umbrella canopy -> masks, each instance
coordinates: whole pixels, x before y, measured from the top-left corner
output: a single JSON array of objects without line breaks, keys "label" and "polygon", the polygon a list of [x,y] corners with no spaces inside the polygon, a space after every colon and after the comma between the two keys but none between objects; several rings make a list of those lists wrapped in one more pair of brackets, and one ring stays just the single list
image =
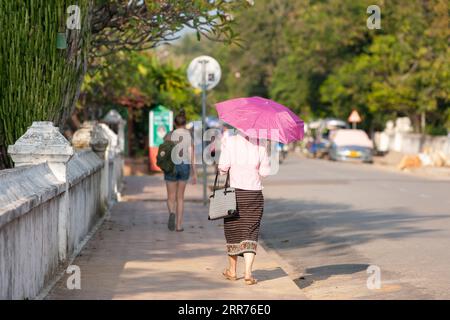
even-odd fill
[{"label": "umbrella canopy", "polygon": [[[267,130],[267,139],[287,143],[303,139],[304,132],[304,123],[299,117],[288,108],[274,101],[259,97],[250,97],[248,98],[241,98],[233,99],[222,102],[216,104],[216,108],[220,119],[253,138],[265,137],[259,130]],[[274,135],[272,130],[277,130],[278,134]]]}]

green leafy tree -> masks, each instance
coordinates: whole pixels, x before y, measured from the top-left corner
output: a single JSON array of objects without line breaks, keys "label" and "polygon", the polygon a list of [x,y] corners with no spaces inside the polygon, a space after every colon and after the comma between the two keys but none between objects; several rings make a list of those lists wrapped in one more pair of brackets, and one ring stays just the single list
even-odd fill
[{"label": "green leafy tree", "polygon": [[121,110],[128,122],[128,145],[129,155],[142,155],[148,145],[145,140],[148,136],[148,112],[155,106],[162,104],[177,113],[180,109],[184,109],[189,119],[197,118],[200,112],[196,94],[186,79],[185,69],[174,66],[170,61],[162,63],[154,51],[134,52],[126,53],[120,52],[101,58],[103,64],[108,67],[98,69],[97,71],[87,75],[83,88],[83,93],[80,103],[83,107],[79,108],[80,116],[83,120],[90,119],[98,119],[102,117],[112,108]]},{"label": "green leafy tree", "polygon": [[231,12],[249,7],[251,3],[245,0],[228,1],[224,0],[213,1],[205,0],[192,0],[188,1],[170,0],[147,1],[143,0],[95,0],[91,11],[92,19],[91,27],[93,36],[93,56],[101,56],[124,50],[146,50],[179,38],[178,32],[185,28],[189,28],[195,31],[198,38],[204,37],[211,40],[233,42],[237,36],[232,27],[233,22]]},{"label": "green leafy tree", "polygon": [[[363,116],[363,127],[367,129],[382,129],[386,120],[399,115],[409,115],[418,131],[420,127],[420,117],[426,116],[429,131],[444,133],[449,125],[449,55],[448,0],[346,1],[337,0],[307,1],[290,1],[269,0],[258,2],[252,9],[236,14],[235,27],[241,38],[241,46],[192,45],[192,39],[182,45],[175,52],[182,52],[184,47],[191,56],[196,49],[200,53],[209,52],[218,59],[223,67],[224,79],[213,95],[218,98],[227,98],[237,96],[263,95],[285,104],[302,115],[304,119],[332,116],[346,119],[352,109],[358,109]],[[374,4],[381,8],[381,30],[368,30],[366,23],[368,6]]]},{"label": "green leafy tree", "polygon": [[[179,31],[186,27],[195,30],[199,36],[221,41],[232,41],[237,37],[233,30],[229,12],[249,5],[247,1],[215,1],[199,0],[189,1],[167,0],[150,1],[142,0],[60,0],[32,1],[0,0],[0,29],[2,33],[0,41],[0,168],[12,165],[6,155],[6,146],[12,144],[23,134],[33,120],[51,120],[61,127],[73,112],[79,97],[82,83],[89,64],[95,63],[95,57],[102,56],[121,51],[144,50],[175,39]],[[72,5],[79,5],[81,13],[81,30],[66,30],[67,8]],[[68,49],[59,51],[56,47],[57,32],[67,33]]]},{"label": "green leafy tree", "polygon": [[331,110],[322,101],[320,95],[320,87],[334,69],[360,52],[366,43],[370,43],[371,37],[365,25],[367,1],[346,1],[330,0],[328,1],[316,1],[298,2],[295,11],[288,17],[286,29],[283,35],[289,48],[286,56],[282,57],[276,67],[275,74],[271,87],[271,96],[281,102],[291,106],[295,110],[308,117],[321,116],[331,116]]},{"label": "green leafy tree", "polygon": [[[448,93],[450,74],[449,63],[450,59],[448,45],[449,29],[442,26],[448,23],[447,11],[443,1],[431,1],[424,5],[422,1],[405,1],[390,8],[389,14],[393,17],[391,25],[387,26],[386,34],[377,36],[367,50],[335,70],[327,79],[321,89],[322,102],[330,104],[335,115],[349,114],[351,108],[356,108],[368,115],[369,120],[376,120],[374,125],[379,127],[387,118],[399,115],[408,115],[414,122],[417,131],[420,127],[420,116],[427,113],[434,121],[434,125],[440,127],[445,126],[447,109],[449,105],[449,97]],[[444,114],[441,121],[437,121],[434,113],[439,112],[442,116],[442,110]]]},{"label": "green leafy tree", "polygon": [[121,52],[102,58],[105,67],[87,75],[83,88],[83,98],[81,103],[87,106],[94,105],[93,112],[85,116],[94,119],[105,113],[102,107],[111,104],[118,104],[122,98],[131,98],[137,91],[142,99],[142,104],[149,107],[162,104],[176,111],[184,109],[188,116],[194,117],[199,111],[195,101],[195,93],[188,82],[183,68],[176,67],[170,62],[161,63],[153,51],[133,52],[127,53]]}]

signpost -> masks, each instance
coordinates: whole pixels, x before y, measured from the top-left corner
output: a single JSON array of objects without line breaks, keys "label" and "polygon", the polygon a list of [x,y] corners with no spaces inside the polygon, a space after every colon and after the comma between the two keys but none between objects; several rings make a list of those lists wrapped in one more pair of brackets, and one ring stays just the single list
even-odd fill
[{"label": "signpost", "polygon": [[203,202],[205,206],[207,203],[207,172],[206,163],[204,157],[204,147],[203,138],[206,125],[206,96],[207,90],[211,90],[219,83],[221,76],[221,69],[219,63],[214,58],[207,56],[199,56],[192,61],[189,66],[187,72],[188,80],[193,87],[202,90],[202,156],[203,178]]},{"label": "signpost", "polygon": [[161,105],[160,105],[150,111],[149,116],[149,162],[151,171],[162,171],[156,164],[156,159],[158,148],[163,142],[164,136],[173,129],[173,112]]},{"label": "signpost", "polygon": [[359,124],[362,120],[357,110],[353,110],[348,119],[348,122],[352,123],[352,128],[355,129],[356,129],[356,126],[358,122]]}]

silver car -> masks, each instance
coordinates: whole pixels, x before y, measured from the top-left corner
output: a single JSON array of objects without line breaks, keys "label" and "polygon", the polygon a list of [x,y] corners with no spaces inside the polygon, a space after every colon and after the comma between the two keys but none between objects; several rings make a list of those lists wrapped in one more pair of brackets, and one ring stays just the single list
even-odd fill
[{"label": "silver car", "polygon": [[373,143],[363,130],[345,129],[335,131],[331,138],[331,145],[329,153],[330,160],[341,161],[360,161],[369,163],[373,163]]}]

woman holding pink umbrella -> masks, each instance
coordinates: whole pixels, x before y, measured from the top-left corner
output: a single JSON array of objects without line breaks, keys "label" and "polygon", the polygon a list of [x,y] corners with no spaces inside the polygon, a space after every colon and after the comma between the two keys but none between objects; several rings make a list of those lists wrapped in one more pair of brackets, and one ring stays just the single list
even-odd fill
[{"label": "woman holding pink umbrella", "polygon": [[222,147],[218,168],[221,174],[229,174],[230,180],[230,187],[235,189],[238,216],[224,219],[224,229],[229,266],[222,274],[229,280],[237,280],[236,272],[238,256],[243,256],[245,263],[245,273],[244,280],[247,285],[254,285],[258,281],[251,275],[257,249],[260,225],[264,209],[264,199],[262,191],[262,178],[268,176],[271,172],[270,161],[267,148],[267,139],[285,143],[303,139],[303,121],[296,116],[291,110],[273,101],[258,97],[231,99],[215,105],[221,120],[237,129],[232,135],[228,135]]}]

